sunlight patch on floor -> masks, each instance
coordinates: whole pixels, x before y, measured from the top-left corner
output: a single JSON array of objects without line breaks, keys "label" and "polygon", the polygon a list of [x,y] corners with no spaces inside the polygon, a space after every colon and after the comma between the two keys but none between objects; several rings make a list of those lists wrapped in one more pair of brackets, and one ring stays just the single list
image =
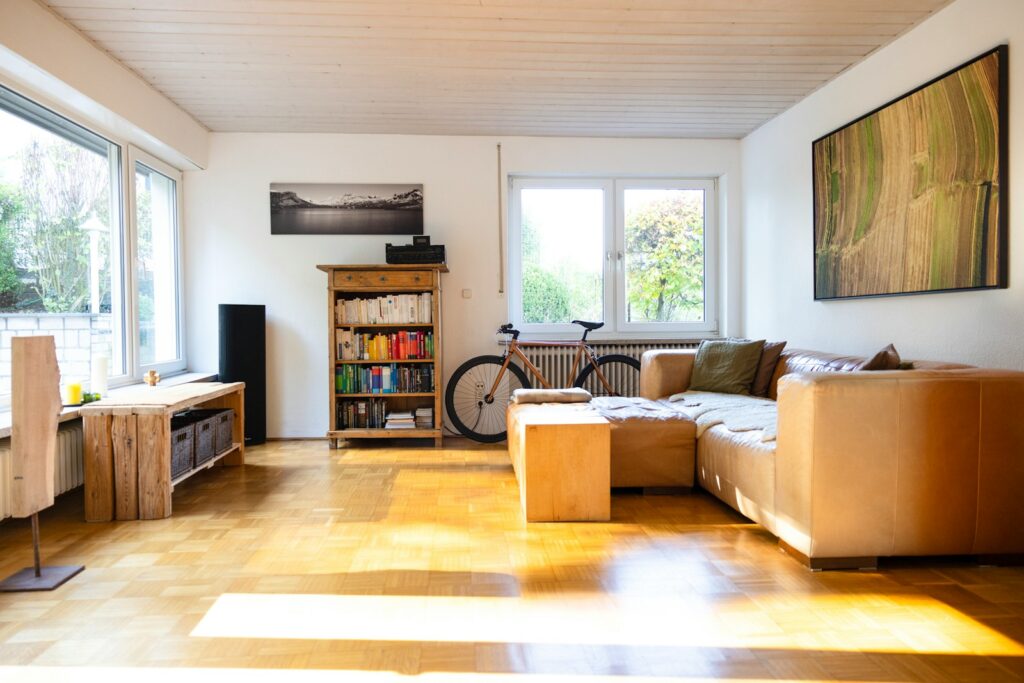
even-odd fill
[{"label": "sunlight patch on floor", "polygon": [[[208,681],[219,683],[314,683],[343,681],[347,683],[408,683],[412,680],[422,683],[473,683],[477,681],[491,683],[623,683],[622,675],[570,674],[527,674],[444,672],[421,673],[413,677],[403,674],[385,671],[339,670],[320,670],[157,667],[150,668],[132,667],[12,667],[0,665],[0,679],[6,683],[61,683],[72,680],[109,683],[181,683],[184,674],[190,683],[204,683]],[[629,683],[664,683],[667,678],[659,676],[629,676]],[[788,683],[784,679],[744,679],[744,683]],[[688,683],[698,683],[715,679],[686,677]],[[808,678],[790,680],[790,683],[809,683]]]},{"label": "sunlight patch on floor", "polygon": [[[754,648],[851,652],[866,650],[875,652],[1022,656],[1023,646],[942,603],[926,598],[863,595],[769,597],[730,605],[731,597],[716,601],[716,610],[695,609],[692,602],[669,596],[617,596],[565,595],[550,597],[407,596],[278,594],[222,594],[190,634],[194,637],[227,638],[486,643],[513,643],[661,647]],[[792,628],[782,628],[773,616],[808,619],[807,631],[795,639]]]}]

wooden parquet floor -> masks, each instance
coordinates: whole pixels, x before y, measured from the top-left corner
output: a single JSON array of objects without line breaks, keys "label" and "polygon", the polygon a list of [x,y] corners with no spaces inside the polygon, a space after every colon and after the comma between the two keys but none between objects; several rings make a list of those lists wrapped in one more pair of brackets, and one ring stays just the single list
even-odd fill
[{"label": "wooden parquet floor", "polygon": [[[996,568],[939,560],[897,563],[876,572],[810,572],[777,549],[775,538],[703,493],[656,496],[616,494],[610,523],[523,524],[507,452],[501,447],[457,446],[441,450],[379,446],[330,452],[323,442],[279,442],[250,450],[246,468],[220,468],[195,476],[174,493],[174,516],[162,521],[91,524],[82,523],[81,494],[70,494],[42,516],[45,564],[86,564],[86,571],[53,593],[0,595],[0,681],[32,680],[177,681],[405,680],[414,673],[426,680],[618,680],[627,675],[651,680],[682,679],[893,681],[995,681],[1024,679],[1024,568]],[[30,564],[29,527],[24,519],[0,523],[0,577]]]}]

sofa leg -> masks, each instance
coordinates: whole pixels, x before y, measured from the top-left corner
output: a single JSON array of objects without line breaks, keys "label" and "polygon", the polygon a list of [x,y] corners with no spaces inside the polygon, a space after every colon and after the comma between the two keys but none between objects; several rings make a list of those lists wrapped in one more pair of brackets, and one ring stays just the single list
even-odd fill
[{"label": "sofa leg", "polygon": [[810,558],[780,539],[778,543],[780,550],[806,566],[812,571],[835,570],[877,570],[878,557],[848,557],[826,558]]}]

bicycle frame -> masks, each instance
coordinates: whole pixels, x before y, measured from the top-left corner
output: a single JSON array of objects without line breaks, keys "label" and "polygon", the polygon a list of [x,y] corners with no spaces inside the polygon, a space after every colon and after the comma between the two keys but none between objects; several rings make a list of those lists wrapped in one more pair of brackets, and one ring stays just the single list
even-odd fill
[{"label": "bicycle frame", "polygon": [[504,361],[487,396],[489,398],[494,396],[513,356],[517,357],[521,360],[523,365],[540,383],[546,389],[550,389],[551,385],[541,371],[526,356],[520,349],[521,346],[530,347],[575,347],[577,350],[565,384],[570,387],[577,376],[577,371],[582,369],[581,362],[584,358],[594,366],[595,373],[607,391],[612,392],[612,388],[601,372],[597,360],[597,356],[583,340],[575,341],[536,341],[520,342],[516,339],[511,339],[508,350],[504,353]]}]

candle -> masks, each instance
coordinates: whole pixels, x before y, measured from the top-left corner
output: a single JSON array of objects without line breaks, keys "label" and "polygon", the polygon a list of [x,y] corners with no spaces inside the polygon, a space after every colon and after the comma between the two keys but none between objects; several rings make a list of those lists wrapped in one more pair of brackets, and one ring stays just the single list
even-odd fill
[{"label": "candle", "polygon": [[92,360],[92,368],[90,388],[92,393],[102,396],[106,396],[108,389],[108,372],[109,360],[107,356],[103,355],[97,355]]},{"label": "candle", "polygon": [[66,405],[78,405],[82,403],[82,384],[79,382],[73,382],[66,385]]}]

